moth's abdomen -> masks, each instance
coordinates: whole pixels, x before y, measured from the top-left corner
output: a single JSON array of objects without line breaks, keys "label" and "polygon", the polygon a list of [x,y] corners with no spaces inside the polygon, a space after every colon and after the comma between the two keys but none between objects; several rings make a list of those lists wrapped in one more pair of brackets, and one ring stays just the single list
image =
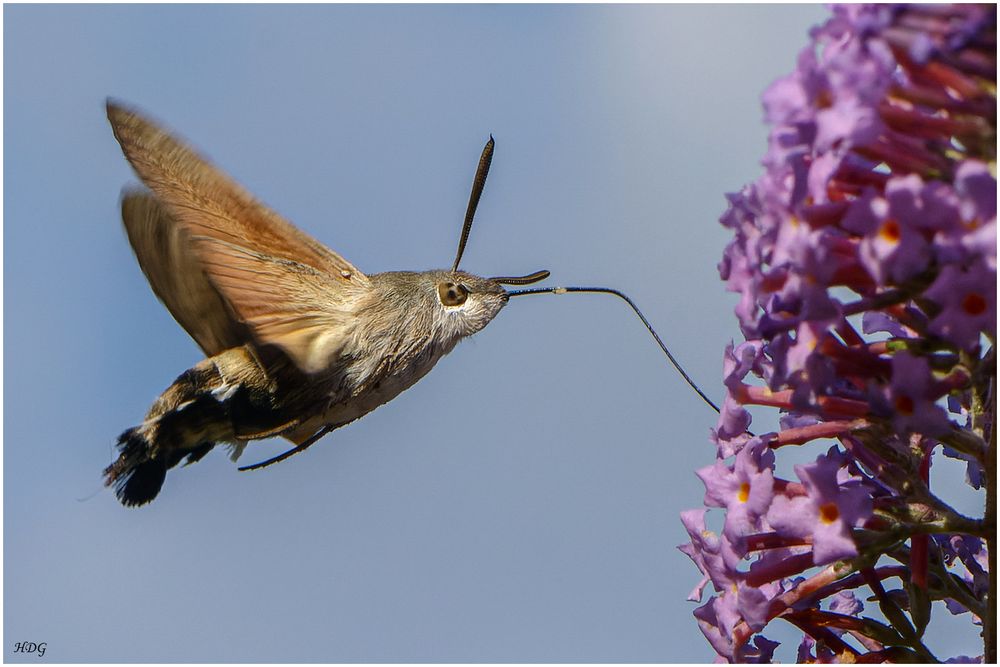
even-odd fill
[{"label": "moth's abdomen", "polygon": [[291,425],[281,410],[277,408],[263,372],[245,348],[237,348],[203,361],[179,376],[153,404],[143,423],[122,433],[118,441],[119,457],[104,471],[105,485],[114,487],[118,499],[126,506],[137,506],[153,501],[162,486],[167,471],[182,462],[192,463],[203,457],[219,442],[235,443],[280,432]]}]

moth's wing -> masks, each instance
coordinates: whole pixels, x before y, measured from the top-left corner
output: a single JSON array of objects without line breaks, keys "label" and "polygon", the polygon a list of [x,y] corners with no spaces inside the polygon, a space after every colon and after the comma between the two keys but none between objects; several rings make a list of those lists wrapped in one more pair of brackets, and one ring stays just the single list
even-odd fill
[{"label": "moth's wing", "polygon": [[128,189],[123,192],[121,204],[124,227],[140,266],[155,293],[174,317],[209,357],[250,341],[249,331],[234,318],[216,288],[208,279],[199,260],[193,253],[190,242],[183,230],[160,202],[150,192],[138,189]]},{"label": "moth's wing", "polygon": [[134,111],[110,101],[106,107],[110,123],[128,161],[170,215],[191,245],[192,255],[239,322],[246,325],[257,343],[280,347],[300,369],[312,373],[324,370],[341,349],[353,330],[353,306],[371,290],[369,278],[342,257],[297,228],[257,200],[235,182],[167,132]]},{"label": "moth's wing", "polygon": [[207,275],[238,314],[240,320],[248,324],[258,344],[279,347],[301,371],[311,374],[335,369],[334,363],[351,340],[355,330],[357,309],[368,305],[369,290],[353,284],[343,284],[334,277],[303,263],[262,254],[236,244],[208,237],[192,236]]},{"label": "moth's wing", "polygon": [[107,106],[109,121],[126,157],[143,181],[189,232],[239,245],[274,257],[296,261],[332,275],[348,272],[354,280],[367,281],[366,277],[345,259],[293,225],[257,200],[228,176],[201,157],[192,149],[138,113],[109,100]]}]

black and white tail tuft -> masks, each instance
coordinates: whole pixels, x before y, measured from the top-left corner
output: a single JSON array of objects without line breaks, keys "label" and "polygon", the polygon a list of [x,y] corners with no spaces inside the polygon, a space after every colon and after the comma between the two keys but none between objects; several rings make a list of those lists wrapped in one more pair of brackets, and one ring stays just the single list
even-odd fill
[{"label": "black and white tail tuft", "polygon": [[105,486],[113,486],[118,499],[124,506],[140,506],[152,501],[159,492],[163,484],[169,464],[164,458],[150,458],[151,445],[139,428],[131,428],[122,433],[118,440],[119,458],[104,470]]}]

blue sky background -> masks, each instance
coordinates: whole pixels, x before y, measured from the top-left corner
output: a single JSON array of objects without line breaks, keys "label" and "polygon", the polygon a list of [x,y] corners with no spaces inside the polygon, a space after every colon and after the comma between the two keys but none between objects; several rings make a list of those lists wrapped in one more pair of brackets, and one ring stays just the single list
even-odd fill
[{"label": "blue sky background", "polygon": [[[479,152],[490,131],[497,139],[496,157],[462,267],[485,276],[552,270],[551,284],[604,284],[629,292],[707,393],[719,398],[722,348],[738,331],[715,267],[728,236],[717,223],[725,193],[755,178],[766,146],[758,95],[769,82],[790,70],[811,26],[826,14],[819,6],[4,6],[4,659],[38,661],[12,652],[14,641],[47,641],[46,661],[708,661],[713,657],[684,600],[699,574],[675,546],[687,540],[677,513],[700,504],[703,488],[692,472],[715,457],[706,435],[716,418],[671,369],[625,304],[606,296],[538,297],[513,301],[485,331],[461,345],[418,385],[368,417],[327,437],[307,453],[260,473],[239,473],[221,451],[169,476],[158,500],[143,509],[125,510],[99,484],[118,432],[137,423],[158,393],[201,355],[152,294],[135,263],[118,218],[118,192],[133,179],[102,112],[107,94],[138,105],[176,130],[268,203],[367,272],[450,266]],[[249,446],[247,464],[284,450],[284,440]],[[973,651],[952,633],[953,653]]]}]

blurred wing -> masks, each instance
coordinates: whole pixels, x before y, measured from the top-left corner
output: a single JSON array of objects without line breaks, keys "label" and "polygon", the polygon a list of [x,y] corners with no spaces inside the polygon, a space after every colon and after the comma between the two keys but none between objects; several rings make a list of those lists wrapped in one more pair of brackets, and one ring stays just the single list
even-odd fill
[{"label": "blurred wing", "polygon": [[355,287],[341,285],[332,277],[306,264],[261,254],[241,246],[216,239],[194,236],[191,240],[202,250],[199,254],[206,272],[228,302],[233,304],[241,320],[250,326],[256,340],[263,344],[276,346],[283,350],[299,369],[307,373],[316,373],[331,368],[354,332],[356,308],[364,299],[365,293],[359,293]]},{"label": "blurred wing", "polygon": [[[279,346],[304,371],[313,373],[324,369],[349,336],[353,323],[353,305],[370,290],[369,278],[344,259],[279,216],[181,142],[135,112],[109,101],[106,109],[112,128],[129,162],[174,223],[178,234],[190,244],[190,258],[182,261],[187,269],[197,264],[235,316],[236,324],[245,324],[258,344]],[[218,324],[210,324],[214,337],[226,338]],[[160,297],[167,303],[181,303],[183,296]],[[178,283],[160,280],[160,289],[172,289]]]},{"label": "blurred wing", "polygon": [[208,279],[199,260],[192,253],[190,241],[162,205],[148,192],[128,189],[123,195],[121,204],[124,226],[141,268],[155,293],[182,327],[189,333],[207,356],[213,356],[227,349],[240,346],[250,340],[248,331],[233,318],[218,291]]}]

